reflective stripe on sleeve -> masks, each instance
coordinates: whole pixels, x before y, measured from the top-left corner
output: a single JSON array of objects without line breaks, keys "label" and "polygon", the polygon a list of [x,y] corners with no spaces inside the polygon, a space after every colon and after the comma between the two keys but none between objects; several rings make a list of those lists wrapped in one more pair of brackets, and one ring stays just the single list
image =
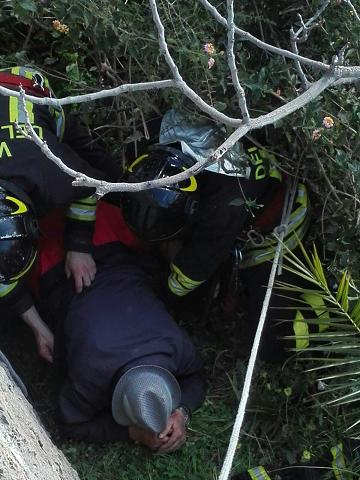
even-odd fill
[{"label": "reflective stripe on sleeve", "polygon": [[[288,249],[292,251],[296,248],[298,244],[304,237],[307,231],[310,221],[308,210],[308,199],[305,185],[299,184],[295,201],[296,207],[292,212],[289,219],[288,230],[286,237],[284,238],[284,242]],[[264,242],[260,246],[256,247],[248,244],[247,245],[244,251],[244,259],[240,266],[242,269],[251,267],[273,259],[274,258],[277,240],[273,235],[267,235]]]},{"label": "reflective stripe on sleeve", "polygon": [[[9,122],[12,123],[16,122],[22,124],[26,124],[26,113],[23,105],[21,101],[16,97],[9,97]],[[30,121],[33,125],[34,121],[33,104],[29,101],[25,102],[27,112],[29,116]],[[11,74],[15,75],[19,75],[28,78],[24,69],[20,67],[13,67],[11,70]]]},{"label": "reflective stripe on sleeve", "polygon": [[191,279],[184,274],[177,266],[171,263],[170,268],[171,272],[168,278],[168,286],[171,292],[175,295],[180,296],[184,296],[186,295],[195,289],[206,280],[196,281]]},{"label": "reflective stripe on sleeve", "polygon": [[248,472],[252,480],[271,480],[264,467],[260,466],[258,467],[252,468],[248,470]]},{"label": "reflective stripe on sleeve", "polygon": [[66,214],[66,217],[76,220],[86,221],[90,221],[92,222],[96,220],[96,206],[97,200],[94,195],[89,197],[84,198],[71,203]]}]

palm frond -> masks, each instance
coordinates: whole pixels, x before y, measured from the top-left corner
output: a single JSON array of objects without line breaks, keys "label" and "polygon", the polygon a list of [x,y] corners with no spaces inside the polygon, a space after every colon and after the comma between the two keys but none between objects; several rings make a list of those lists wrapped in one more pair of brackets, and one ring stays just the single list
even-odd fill
[{"label": "palm frond", "polygon": [[[327,280],[325,271],[315,246],[311,253],[306,252],[304,246],[300,244],[303,260],[299,259],[294,253],[287,250],[284,263],[284,269],[298,277],[304,286],[281,281],[276,282],[277,296],[292,300],[292,304],[285,309],[301,312],[301,321],[312,326],[312,333],[301,335],[289,335],[283,338],[289,340],[305,340],[309,342],[309,346],[304,350],[293,348],[289,350],[299,353],[298,359],[308,362],[307,372],[319,373],[317,378],[322,390],[312,395],[319,405],[328,408],[333,407],[340,408],[345,424],[343,429],[346,435],[356,438],[360,436],[360,408],[355,407],[360,401],[360,304],[359,291],[353,284],[348,272],[344,271],[339,279],[336,291],[332,291]],[[318,303],[309,304],[309,297],[314,297],[318,298]]]}]

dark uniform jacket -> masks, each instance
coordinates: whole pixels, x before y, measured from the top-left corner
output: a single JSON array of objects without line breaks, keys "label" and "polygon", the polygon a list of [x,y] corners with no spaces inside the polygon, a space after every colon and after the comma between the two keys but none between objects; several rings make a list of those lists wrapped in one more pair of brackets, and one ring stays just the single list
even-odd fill
[{"label": "dark uniform jacket", "polygon": [[[127,428],[116,424],[111,415],[111,402],[113,387],[123,372],[136,365],[156,365],[167,369],[175,375],[181,387],[181,403],[191,411],[199,407],[204,400],[205,390],[201,359],[188,336],[174,321],[152,291],[148,278],[139,264],[141,255],[132,252],[118,241],[125,241],[129,245],[136,245],[136,240],[129,238],[130,233],[122,219],[119,208],[99,202],[95,233],[93,254],[97,265],[97,273],[93,284],[80,295],[75,295],[64,274],[63,263],[49,270],[41,279],[40,297],[47,306],[52,320],[57,320],[56,325],[51,325],[55,332],[55,363],[64,368],[65,376],[59,394],[59,419],[63,435],[85,441],[114,441],[128,438]],[[49,252],[45,242],[39,253],[40,263],[49,261]]]},{"label": "dark uniform jacket", "polygon": [[[248,160],[249,172],[248,178],[241,176],[232,176],[206,171],[199,174],[197,184],[197,193],[199,197],[199,205],[197,213],[192,222],[184,229],[181,247],[171,262],[167,285],[169,300],[187,295],[203,283],[229,258],[237,237],[242,236],[243,260],[239,268],[248,268],[273,259],[277,239],[270,235],[275,227],[281,223],[286,187],[285,178],[276,167],[277,161],[275,156],[252,139],[244,137],[241,141]],[[308,226],[308,200],[305,185],[299,184],[289,221],[289,228],[284,242],[292,250],[303,237]],[[158,140],[161,119],[156,119],[147,125],[153,142]],[[147,142],[143,141],[138,148],[140,155],[146,151]],[[128,158],[134,158],[131,143],[128,147]],[[253,236],[247,235],[250,230]],[[175,148],[181,148],[179,143]]]},{"label": "dark uniform jacket", "polygon": [[[36,212],[40,216],[59,206],[68,205],[66,240],[66,249],[76,251],[89,252],[95,218],[96,202],[93,188],[83,187],[74,187],[72,183],[74,179],[65,173],[45,156],[35,144],[16,131],[15,122],[21,127],[26,121],[25,110],[19,98],[0,95],[0,186],[11,190],[12,186],[16,189],[25,192],[32,202]],[[65,164],[75,170],[99,179],[116,180],[119,172],[108,156],[93,144],[86,129],[64,112],[61,107],[39,106],[26,100],[26,109],[32,126],[41,139],[45,140],[53,153],[62,159]],[[29,95],[40,96],[53,96],[48,81],[38,72],[23,67],[15,67],[0,71],[0,85],[8,88],[17,90],[20,82]],[[8,284],[0,283],[0,308],[20,315],[32,305],[32,300],[24,287],[24,279]]]}]

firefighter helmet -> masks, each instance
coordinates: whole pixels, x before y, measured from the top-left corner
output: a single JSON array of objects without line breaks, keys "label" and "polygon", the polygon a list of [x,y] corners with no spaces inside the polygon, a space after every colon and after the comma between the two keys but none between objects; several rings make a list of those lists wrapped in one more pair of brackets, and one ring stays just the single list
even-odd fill
[{"label": "firefighter helmet", "polygon": [[37,251],[36,247],[36,243],[38,235],[38,227],[31,201],[16,192],[16,194],[4,188],[0,187],[0,282],[8,283],[16,280],[24,275],[31,267],[35,260]]},{"label": "firefighter helmet", "polygon": [[[141,239],[151,242],[165,240],[175,237],[195,213],[198,204],[197,197],[197,180],[194,176],[189,179],[172,185],[131,193],[125,194],[122,200],[122,206],[124,218],[131,230]],[[147,153],[137,158],[128,168],[128,174],[127,181],[132,182],[141,182],[168,177],[184,171],[195,163],[190,156],[175,148],[166,146],[157,145],[149,147]]]}]

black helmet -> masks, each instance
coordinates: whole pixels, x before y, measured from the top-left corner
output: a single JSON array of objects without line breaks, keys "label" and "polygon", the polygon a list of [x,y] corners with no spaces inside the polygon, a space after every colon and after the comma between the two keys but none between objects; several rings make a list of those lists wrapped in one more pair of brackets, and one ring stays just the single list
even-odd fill
[{"label": "black helmet", "polygon": [[[198,203],[197,198],[197,181],[194,176],[189,179],[173,185],[125,194],[122,200],[122,206],[124,218],[128,225],[140,239],[151,242],[165,240],[175,237],[183,228],[196,211]],[[148,153],[137,158],[128,168],[127,182],[142,182],[172,176],[185,170],[194,164],[194,160],[188,155],[173,147],[155,145],[148,148]]]},{"label": "black helmet", "polygon": [[0,186],[0,282],[8,283],[16,280],[25,274],[31,267],[35,260],[37,251],[36,246],[36,242],[38,235],[38,227],[35,215],[30,201],[24,199],[23,196],[21,200],[18,195]]}]

